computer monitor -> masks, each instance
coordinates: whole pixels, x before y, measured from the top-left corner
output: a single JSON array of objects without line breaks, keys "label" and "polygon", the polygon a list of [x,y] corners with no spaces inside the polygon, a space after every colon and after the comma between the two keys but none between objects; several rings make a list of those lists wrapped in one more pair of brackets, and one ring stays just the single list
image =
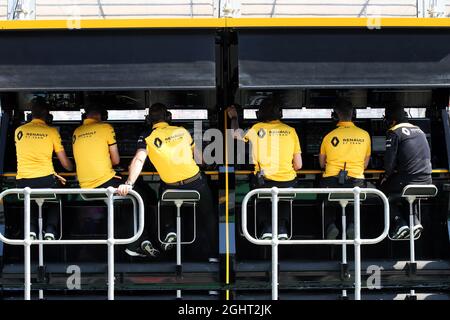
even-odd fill
[{"label": "computer monitor", "polygon": [[372,139],[372,152],[385,152],[386,150],[386,137],[384,136],[373,136]]}]

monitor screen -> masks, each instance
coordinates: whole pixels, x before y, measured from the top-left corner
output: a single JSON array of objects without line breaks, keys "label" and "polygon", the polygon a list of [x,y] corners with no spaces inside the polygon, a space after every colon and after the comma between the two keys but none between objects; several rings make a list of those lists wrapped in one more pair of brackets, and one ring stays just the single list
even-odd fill
[{"label": "monitor screen", "polygon": [[372,139],[372,152],[385,152],[386,150],[386,137],[384,136],[373,136]]}]

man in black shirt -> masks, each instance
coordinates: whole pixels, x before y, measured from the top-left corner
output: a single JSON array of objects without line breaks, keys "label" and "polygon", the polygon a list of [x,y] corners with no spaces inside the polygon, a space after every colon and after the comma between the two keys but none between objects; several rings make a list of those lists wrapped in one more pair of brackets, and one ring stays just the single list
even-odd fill
[{"label": "man in black shirt", "polygon": [[[400,195],[404,187],[409,184],[432,184],[431,173],[432,173],[431,160],[431,154],[428,142],[424,133],[420,128],[409,123],[407,115],[402,107],[398,106],[394,106],[386,109],[385,117],[388,127],[386,139],[386,150],[384,162],[385,170],[385,175],[381,182],[381,190],[388,195],[390,203],[391,215],[391,222],[393,227],[392,238],[397,239],[408,238],[410,233],[409,228],[401,212],[402,199]],[[423,228],[417,216],[417,211],[416,211],[414,231],[414,236],[418,237]]]}]

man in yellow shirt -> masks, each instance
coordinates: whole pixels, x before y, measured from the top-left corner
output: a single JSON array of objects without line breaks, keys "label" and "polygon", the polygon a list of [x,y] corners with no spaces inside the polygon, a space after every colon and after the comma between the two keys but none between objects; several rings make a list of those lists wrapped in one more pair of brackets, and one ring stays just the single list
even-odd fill
[{"label": "man in yellow shirt", "polygon": [[[252,158],[255,168],[253,180],[251,184],[253,189],[258,188],[270,188],[275,186],[281,188],[286,188],[295,187],[297,180],[296,170],[300,170],[302,166],[301,150],[298,136],[294,128],[287,125],[280,120],[282,116],[280,107],[275,104],[273,100],[271,98],[263,100],[260,106],[257,115],[259,122],[254,125],[244,134],[239,130],[238,118],[236,110],[234,106],[228,108],[228,115],[231,120],[231,126],[234,132],[234,137],[251,143],[252,153]],[[257,212],[260,219],[259,226],[262,231],[261,238],[266,240],[272,238],[271,218],[271,207],[269,201],[260,201]],[[288,238],[287,230],[290,209],[288,204],[284,202],[279,202],[279,225],[278,238],[284,240]]]},{"label": "man in yellow shirt", "polygon": [[[51,156],[55,153],[62,166],[70,172],[73,168],[72,162],[67,157],[61,142],[61,138],[57,129],[49,126],[53,117],[49,112],[49,106],[43,97],[36,97],[31,101],[32,117],[32,121],[19,127],[15,131],[15,138],[17,161],[17,173],[16,182],[18,188],[57,188],[58,184],[55,177],[55,172]],[[49,240],[54,240],[57,231],[58,219],[58,207],[48,202],[45,206],[44,213],[47,213],[44,228],[44,239]],[[37,218],[37,206],[32,200],[31,205],[31,226],[30,237],[34,239],[38,238]]]},{"label": "man in yellow shirt", "polygon": [[[121,178],[116,176],[113,166],[120,164],[120,158],[114,128],[109,124],[103,121],[107,121],[107,111],[97,105],[89,105],[83,117],[83,124],[75,130],[72,138],[73,146],[73,152],[76,164],[77,177],[81,188],[106,188],[111,187],[118,188],[121,183]],[[147,235],[143,234],[141,238],[126,248],[126,253],[132,256],[147,257],[154,257],[159,253],[153,247],[150,241],[145,239]]]},{"label": "man in yellow shirt", "polygon": [[81,188],[106,188],[110,186],[117,187],[120,183],[120,179],[115,178],[116,173],[112,167],[120,163],[120,158],[117,145],[114,128],[109,124],[104,122],[107,118],[105,110],[93,105],[86,108],[82,125],[75,129],[72,139],[73,147],[73,152],[76,164],[77,177]]},{"label": "man in yellow shirt", "polygon": [[[339,120],[336,128],[325,136],[321,145],[319,158],[320,166],[325,169],[321,183],[321,187],[332,188],[351,188],[356,186],[365,187],[366,183],[364,179],[364,171],[367,167],[370,159],[371,149],[371,140],[368,132],[358,127],[352,122],[353,108],[350,102],[343,99],[339,99],[336,104],[334,111]],[[339,233],[336,223],[336,215],[333,211],[332,215],[327,214],[325,218],[325,225],[327,225],[327,239],[336,239]],[[350,222],[347,229],[347,235],[349,239],[353,238],[354,229],[352,221]],[[348,215],[350,220],[354,216]]]},{"label": "man in yellow shirt", "polygon": [[[191,136],[185,128],[169,125],[170,115],[165,104],[155,103],[149,109],[149,119],[151,123],[151,127],[139,137],[136,155],[130,164],[128,181],[119,187],[118,193],[125,196],[133,187],[143,167],[147,156],[158,172],[161,180],[160,195],[167,189],[196,190],[200,193],[198,225],[200,222],[202,227],[197,227],[199,234],[199,256],[216,260],[217,242],[217,232],[216,211],[213,206],[212,197],[206,178],[201,172],[194,159],[195,145]],[[168,232],[164,241],[169,244],[163,246],[164,251],[174,247],[177,235],[174,231],[174,220],[165,225]]]}]

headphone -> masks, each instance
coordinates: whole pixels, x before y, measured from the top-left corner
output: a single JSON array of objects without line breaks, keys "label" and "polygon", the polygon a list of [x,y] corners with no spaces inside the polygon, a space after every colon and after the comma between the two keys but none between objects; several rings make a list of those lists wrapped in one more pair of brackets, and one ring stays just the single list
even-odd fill
[{"label": "headphone", "polygon": [[96,107],[87,107],[84,113],[82,113],[82,123],[86,118],[87,120],[87,115],[92,111],[99,112],[101,116],[101,121],[107,121],[108,119],[108,111],[105,109],[100,108]]},{"label": "headphone", "polygon": [[389,117],[386,117],[386,111],[383,118],[383,122],[385,127],[388,129],[390,128],[392,121],[397,121],[397,123],[399,123],[408,119],[408,113],[403,109],[399,109],[401,110],[397,110],[389,114]]},{"label": "headphone", "polygon": [[273,107],[265,106],[256,111],[256,116],[258,121],[268,121],[280,119],[282,118],[282,109],[279,107],[275,105],[271,106]]},{"label": "headphone", "polygon": [[[40,109],[39,113],[40,115],[44,109],[46,111],[44,120],[46,124],[51,125],[53,121],[53,116],[50,112],[50,106],[45,98],[41,96],[35,96],[31,101],[31,107],[32,111],[35,107],[39,107],[38,111]],[[31,122],[33,119],[33,111],[28,114],[27,113],[26,120],[27,122]]]},{"label": "headphone", "polygon": [[[53,121],[53,116],[52,114],[48,112],[48,113],[45,118],[44,120],[47,125],[51,125]],[[26,118],[26,122],[31,122],[33,119],[32,113],[31,112],[27,114]]]},{"label": "headphone", "polygon": [[339,121],[339,118],[336,111],[333,110],[331,114],[332,119],[337,122]]},{"label": "headphone", "polygon": [[[331,114],[332,119],[337,122],[341,121],[340,120],[338,115],[336,111],[334,109]],[[356,118],[356,110],[357,109],[353,108],[352,112],[352,116],[351,118],[353,122]]]},{"label": "headphone", "polygon": [[[172,113],[169,111],[168,111],[166,106],[160,103],[156,103],[151,106],[150,106],[148,115],[145,116],[145,123],[150,126],[152,126],[155,122],[159,121],[163,120],[162,121],[170,123],[172,120]],[[155,108],[155,107],[164,109],[163,119],[160,119],[159,114],[157,119],[153,114],[152,116],[152,107]]]}]

